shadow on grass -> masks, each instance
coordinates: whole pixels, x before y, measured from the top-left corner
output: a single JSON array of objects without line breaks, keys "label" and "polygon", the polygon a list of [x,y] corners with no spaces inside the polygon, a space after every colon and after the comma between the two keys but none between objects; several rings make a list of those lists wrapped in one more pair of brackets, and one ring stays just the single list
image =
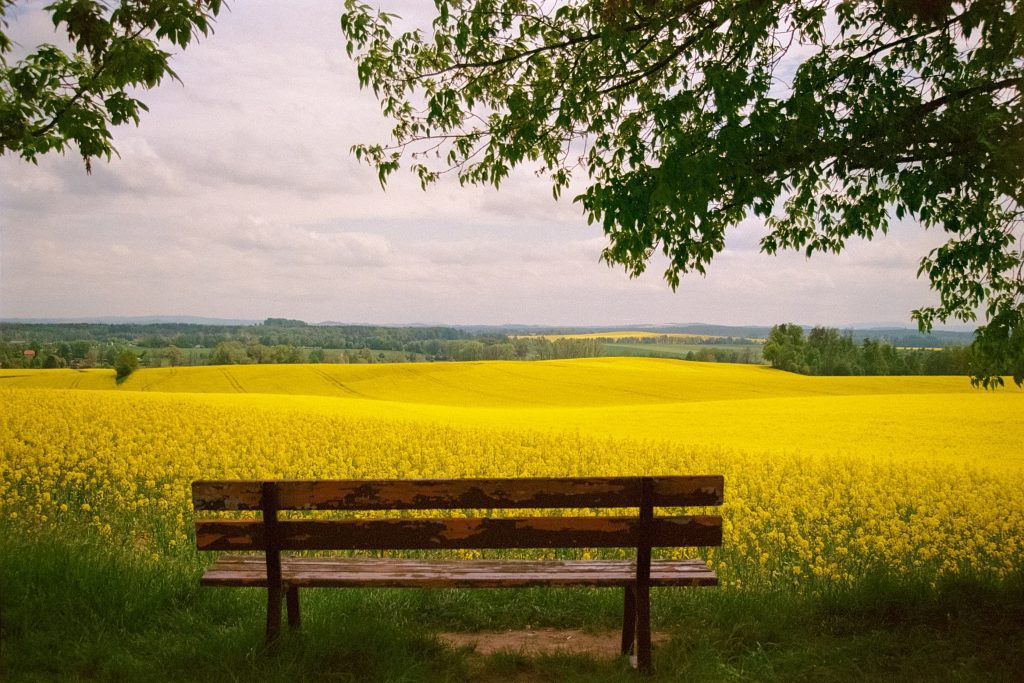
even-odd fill
[{"label": "shadow on grass", "polygon": [[[7,536],[0,545],[0,680],[75,680],[574,681],[639,681],[623,658],[559,654],[528,656],[509,651],[482,657],[469,648],[447,649],[433,635],[436,631],[553,627],[613,629],[619,626],[620,591],[579,589],[481,590],[304,590],[302,629],[269,650],[262,645],[266,594],[261,590],[199,588],[200,562],[189,552],[155,563],[85,542],[16,542]],[[812,597],[751,591],[662,589],[655,592],[655,627],[671,634],[670,642],[655,652],[656,680],[863,680],[867,679],[1015,681],[1024,675],[1024,582],[950,582],[936,587],[914,586],[879,575],[852,589]]]}]

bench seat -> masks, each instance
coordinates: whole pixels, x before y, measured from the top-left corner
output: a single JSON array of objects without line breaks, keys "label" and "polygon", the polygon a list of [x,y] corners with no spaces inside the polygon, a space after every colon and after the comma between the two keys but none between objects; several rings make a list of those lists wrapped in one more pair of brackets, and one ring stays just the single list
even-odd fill
[{"label": "bench seat", "polygon": [[[282,583],[290,587],[510,587],[539,586],[630,586],[636,582],[636,561],[629,560],[431,560],[394,558],[310,557],[281,557]],[[245,555],[223,555],[203,575],[201,583],[208,586],[267,587],[267,570],[264,555]],[[650,567],[650,586],[714,586],[719,584],[715,575],[703,559],[653,560]]]},{"label": "bench seat", "polygon": [[[299,593],[305,588],[356,587],[489,588],[577,586],[618,588],[623,596],[621,654],[636,655],[636,665],[644,673],[652,672],[650,588],[662,586],[694,587],[719,585],[710,565],[704,559],[652,560],[653,548],[713,547],[722,545],[723,522],[719,515],[685,514],[683,508],[717,506],[723,503],[724,478],[720,475],[669,476],[334,480],[230,480],[193,482],[193,504],[196,511],[257,511],[261,517],[229,516],[195,520],[197,550],[225,552],[204,574],[200,583],[213,587],[255,587],[267,590],[266,642],[269,646],[279,638],[284,606],[291,630],[301,626]],[[605,548],[636,549],[633,559],[528,560],[524,559],[443,559],[428,555],[413,559],[404,551],[575,549],[582,553]],[[310,517],[304,513],[319,511],[360,512],[383,511],[433,511],[431,515]],[[345,556],[300,557],[291,553],[309,551],[345,551]],[[351,555],[351,551],[369,551],[373,556]]]}]

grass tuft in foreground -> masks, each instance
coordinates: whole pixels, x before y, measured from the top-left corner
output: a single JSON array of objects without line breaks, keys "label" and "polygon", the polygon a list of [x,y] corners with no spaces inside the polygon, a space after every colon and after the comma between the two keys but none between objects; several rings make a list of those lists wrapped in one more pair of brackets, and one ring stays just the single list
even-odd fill
[{"label": "grass tuft in foreground", "polygon": [[[82,537],[17,541],[6,535],[0,549],[2,644],[0,676],[7,681],[69,679],[112,680],[219,680],[456,681],[467,680],[610,681],[637,680],[622,658],[575,655],[526,656],[511,651],[483,657],[468,649],[445,648],[432,634],[445,630],[516,629],[531,626],[617,630],[621,595],[617,590],[557,589],[507,590],[310,590],[303,592],[304,629],[268,650],[262,644],[266,593],[259,589],[199,588],[202,560],[188,550],[154,562]],[[654,590],[655,629],[670,633],[671,641],[655,651],[656,680],[858,680],[871,679],[1013,681],[1024,668],[1024,580],[1019,576],[997,583],[960,578],[932,587],[878,575],[854,588],[814,595],[728,589]]]}]

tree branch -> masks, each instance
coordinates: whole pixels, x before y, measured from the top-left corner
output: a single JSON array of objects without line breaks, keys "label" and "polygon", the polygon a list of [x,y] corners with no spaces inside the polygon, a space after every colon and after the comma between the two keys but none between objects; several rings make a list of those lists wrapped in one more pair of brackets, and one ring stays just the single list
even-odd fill
[{"label": "tree branch", "polygon": [[430,78],[461,69],[483,69],[497,67],[512,62],[531,57],[542,52],[560,50],[584,42],[588,42],[599,38],[601,34],[591,33],[557,43],[543,45],[533,49],[515,53],[495,60],[485,61],[455,63],[437,71],[418,74],[414,78],[421,79]]}]

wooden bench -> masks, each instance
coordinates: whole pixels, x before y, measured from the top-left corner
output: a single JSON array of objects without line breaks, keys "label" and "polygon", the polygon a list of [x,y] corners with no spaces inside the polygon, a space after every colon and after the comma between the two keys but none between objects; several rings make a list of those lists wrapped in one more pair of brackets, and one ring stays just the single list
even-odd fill
[{"label": "wooden bench", "polygon": [[[212,519],[195,521],[198,550],[223,551],[265,551],[261,554],[223,554],[201,579],[203,586],[255,586],[268,588],[266,638],[271,643],[279,635],[283,596],[291,628],[300,625],[299,587],[443,587],[604,586],[625,588],[622,654],[636,654],[638,668],[649,672],[651,663],[649,587],[654,586],[717,586],[716,576],[703,559],[651,560],[652,547],[721,546],[721,516],[655,516],[655,507],[713,506],[723,503],[722,476],[666,476],[660,477],[557,478],[418,480],[194,481],[193,501],[196,511],[245,510],[262,511],[262,519]],[[636,560],[475,560],[281,556],[282,551],[600,548],[636,548]],[[336,511],[415,510],[553,509],[638,508],[636,516],[556,516],[443,518],[397,517],[366,519],[280,519],[281,510],[332,510]]]}]

